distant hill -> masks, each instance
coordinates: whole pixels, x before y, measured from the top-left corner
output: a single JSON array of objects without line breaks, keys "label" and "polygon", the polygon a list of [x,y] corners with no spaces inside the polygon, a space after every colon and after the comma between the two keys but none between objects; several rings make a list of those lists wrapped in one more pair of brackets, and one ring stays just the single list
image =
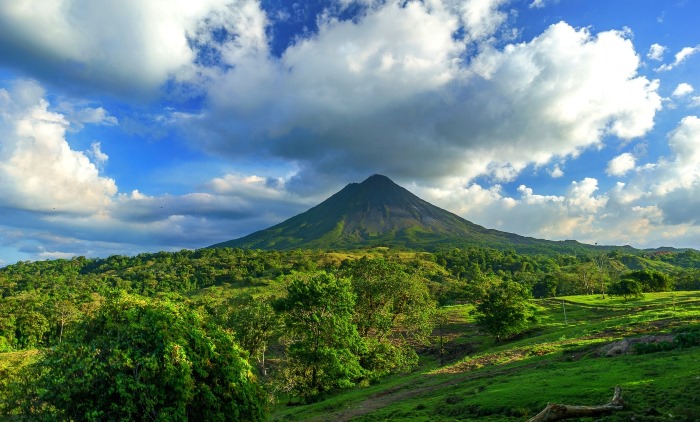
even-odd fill
[{"label": "distant hill", "polygon": [[[438,207],[418,197],[385,176],[373,175],[361,183],[352,183],[318,205],[279,224],[237,239],[217,244],[210,247],[232,247],[256,249],[352,249],[366,247],[387,246],[426,250],[435,250],[450,247],[489,247],[499,249],[513,249],[519,252],[574,252],[586,249],[607,249],[611,248],[583,244],[575,241],[548,241],[485,228]],[[635,250],[628,246],[624,249]]]}]

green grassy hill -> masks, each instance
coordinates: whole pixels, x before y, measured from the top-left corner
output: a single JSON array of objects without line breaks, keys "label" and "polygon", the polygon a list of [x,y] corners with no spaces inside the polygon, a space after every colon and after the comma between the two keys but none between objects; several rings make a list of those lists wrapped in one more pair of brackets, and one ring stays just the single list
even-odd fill
[{"label": "green grassy hill", "polygon": [[[700,293],[696,292],[650,293],[640,300],[603,299],[596,295],[567,297],[562,299],[538,300],[540,322],[526,334],[515,340],[500,345],[479,334],[469,313],[469,306],[448,307],[449,324],[443,329],[445,354],[452,360],[441,367],[436,352],[424,355],[421,368],[409,374],[392,376],[375,385],[341,392],[318,403],[301,406],[290,406],[282,399],[272,414],[272,420],[336,421],[477,421],[522,421],[535,415],[549,403],[562,403],[572,405],[600,405],[610,401],[615,385],[622,386],[622,396],[626,404],[623,410],[595,420],[606,421],[656,421],[667,420],[700,421],[700,321]],[[631,353],[605,357],[606,347],[623,339],[665,334],[680,335],[695,341],[694,347],[676,347],[671,343],[658,343],[657,350],[650,346],[647,354]]]}]

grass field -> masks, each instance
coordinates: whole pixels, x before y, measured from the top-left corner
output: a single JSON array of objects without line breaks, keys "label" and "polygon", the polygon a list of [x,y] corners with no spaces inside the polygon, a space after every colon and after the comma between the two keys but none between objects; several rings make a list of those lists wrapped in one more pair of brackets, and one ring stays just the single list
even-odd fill
[{"label": "grass field", "polygon": [[449,323],[443,329],[446,354],[452,360],[440,367],[436,354],[426,354],[419,369],[409,374],[391,376],[372,386],[337,392],[314,404],[289,406],[282,399],[272,413],[272,420],[339,421],[436,421],[523,421],[541,411],[548,402],[575,405],[598,405],[610,401],[616,384],[621,386],[626,409],[595,420],[612,421],[660,421],[665,420],[700,421],[700,347],[696,346],[643,354],[624,354],[612,357],[601,356],[601,348],[624,338],[664,334],[690,333],[700,338],[700,292],[647,293],[644,298],[629,300],[596,296],[579,296],[537,301],[539,322],[519,338],[499,344],[478,332],[469,313],[469,306],[457,306],[447,309]]}]

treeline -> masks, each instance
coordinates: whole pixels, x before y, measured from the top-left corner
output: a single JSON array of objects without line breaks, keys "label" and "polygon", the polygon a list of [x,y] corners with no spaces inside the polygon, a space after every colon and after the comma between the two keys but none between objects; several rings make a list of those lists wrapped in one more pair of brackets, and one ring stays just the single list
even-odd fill
[{"label": "treeline", "polygon": [[223,248],[141,254],[133,257],[115,256],[103,259],[76,258],[33,262],[21,262],[0,269],[0,348],[0,352],[50,346],[60,342],[67,325],[94,311],[111,292],[118,291],[152,297],[174,294],[189,295],[210,287],[232,285],[267,290],[271,282],[291,274],[312,273],[321,270],[334,274],[343,272],[344,266],[362,256],[390,258],[401,266],[404,272],[424,279],[432,297],[441,305],[467,302],[469,286],[493,277],[521,285],[535,298],[583,294],[606,294],[636,295],[651,291],[700,289],[700,253],[693,250],[679,252],[632,255],[613,251],[597,255],[526,255],[484,248],[458,249],[434,253],[397,253],[384,249],[363,252],[273,251],[230,249]]}]

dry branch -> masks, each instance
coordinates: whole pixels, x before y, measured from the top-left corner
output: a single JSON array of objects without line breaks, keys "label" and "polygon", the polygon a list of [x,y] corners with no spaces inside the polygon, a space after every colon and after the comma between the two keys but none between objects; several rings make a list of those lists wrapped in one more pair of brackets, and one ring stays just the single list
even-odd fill
[{"label": "dry branch", "polygon": [[547,422],[556,421],[574,418],[587,417],[595,416],[610,413],[614,411],[623,409],[623,401],[621,397],[621,386],[616,386],[612,400],[604,405],[596,406],[574,406],[559,404],[549,404],[538,414],[527,421],[530,422]]}]

